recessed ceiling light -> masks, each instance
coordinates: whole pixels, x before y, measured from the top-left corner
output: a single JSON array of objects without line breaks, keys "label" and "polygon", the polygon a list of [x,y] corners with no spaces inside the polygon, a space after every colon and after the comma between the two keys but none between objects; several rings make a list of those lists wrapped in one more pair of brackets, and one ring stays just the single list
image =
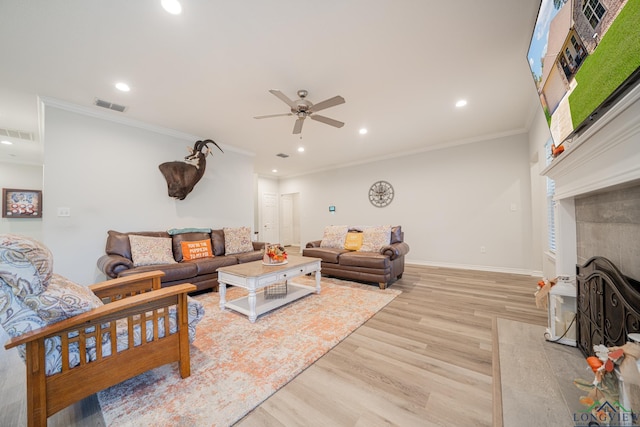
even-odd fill
[{"label": "recessed ceiling light", "polygon": [[273,169],[272,171],[273,173],[277,173],[279,171],[277,169]]},{"label": "recessed ceiling light", "polygon": [[457,106],[455,107],[462,107],[466,105],[467,105],[467,101],[463,99],[458,101],[457,101],[455,105]]},{"label": "recessed ceiling light", "polygon": [[305,148],[301,146],[302,147],[298,147],[297,151],[301,153],[305,151]]},{"label": "recessed ceiling light", "polygon": [[123,82],[119,82],[115,84],[115,87],[119,90],[124,92],[128,92],[130,91],[130,87],[125,83]]},{"label": "recessed ceiling light", "polygon": [[181,4],[176,0],[161,0],[161,4],[164,9],[169,13],[174,15],[178,15],[181,13],[182,9]]},{"label": "recessed ceiling light", "polygon": [[363,135],[368,133],[368,130],[365,128],[361,128],[359,131],[360,134]]},{"label": "recessed ceiling light", "polygon": [[3,141],[0,141],[1,144],[8,145],[12,145],[13,143],[9,141],[5,140],[1,140]]}]

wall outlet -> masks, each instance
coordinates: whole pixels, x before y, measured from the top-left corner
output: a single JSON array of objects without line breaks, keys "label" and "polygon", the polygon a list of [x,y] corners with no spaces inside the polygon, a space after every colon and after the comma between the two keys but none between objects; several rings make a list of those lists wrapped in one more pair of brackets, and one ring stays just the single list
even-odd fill
[{"label": "wall outlet", "polygon": [[486,248],[485,246],[481,246],[480,249],[480,253],[486,253]]},{"label": "wall outlet", "polygon": [[57,212],[58,217],[69,217],[70,215],[70,208],[68,207],[59,207],[58,210],[58,214]]}]

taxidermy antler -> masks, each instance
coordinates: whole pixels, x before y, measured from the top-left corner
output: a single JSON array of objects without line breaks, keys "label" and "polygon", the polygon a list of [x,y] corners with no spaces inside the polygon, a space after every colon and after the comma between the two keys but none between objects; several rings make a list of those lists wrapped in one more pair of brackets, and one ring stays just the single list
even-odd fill
[{"label": "taxidermy antler", "polygon": [[196,141],[193,148],[186,147],[190,153],[183,161],[175,161],[162,163],[159,167],[167,182],[169,196],[183,201],[203,176],[206,168],[206,156],[213,151],[207,146],[210,143],[216,146],[222,152],[223,152],[216,142],[210,139]]}]

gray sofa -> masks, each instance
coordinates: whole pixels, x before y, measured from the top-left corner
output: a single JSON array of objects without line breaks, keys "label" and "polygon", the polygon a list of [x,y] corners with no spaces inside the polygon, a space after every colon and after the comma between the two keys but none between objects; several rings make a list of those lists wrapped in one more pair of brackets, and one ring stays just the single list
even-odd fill
[{"label": "gray sofa", "polygon": [[404,234],[399,226],[393,226],[391,230],[391,237],[389,245],[385,246],[378,252],[351,251],[343,249],[321,247],[321,240],[309,242],[303,250],[303,256],[321,258],[321,274],[351,280],[377,283],[383,290],[395,280],[401,278],[404,271],[404,259],[410,248],[408,244],[404,242]]},{"label": "gray sofa", "polygon": [[[210,289],[214,291],[218,291],[218,268],[262,259],[264,242],[252,242],[253,250],[247,252],[225,255],[225,248],[224,231],[220,229],[209,232],[191,232],[172,235],[165,231],[130,232],[124,233],[111,230],[108,233],[105,250],[105,254],[98,259],[97,266],[108,278],[124,277],[141,272],[159,270],[165,273],[160,286],[164,287],[185,283],[195,284],[197,291]],[[163,237],[172,239],[173,255],[176,263],[148,265],[135,267],[133,261],[129,235],[136,235],[152,237]],[[210,257],[191,260],[183,260],[181,241],[200,241],[210,239],[214,257]]]}]

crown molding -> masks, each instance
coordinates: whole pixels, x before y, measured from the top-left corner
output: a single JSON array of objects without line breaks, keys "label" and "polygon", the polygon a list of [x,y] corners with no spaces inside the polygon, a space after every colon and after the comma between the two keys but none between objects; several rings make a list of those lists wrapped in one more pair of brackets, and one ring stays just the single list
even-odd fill
[{"label": "crown molding", "polygon": [[[42,140],[44,140],[45,131],[44,126],[45,107],[53,107],[78,114],[140,129],[191,142],[207,138],[164,127],[151,124],[113,113],[75,104],[65,101],[50,97],[42,96],[38,96],[39,112],[39,129]],[[223,150],[251,157],[255,156],[255,153],[237,148],[226,144],[218,143]]]}]

